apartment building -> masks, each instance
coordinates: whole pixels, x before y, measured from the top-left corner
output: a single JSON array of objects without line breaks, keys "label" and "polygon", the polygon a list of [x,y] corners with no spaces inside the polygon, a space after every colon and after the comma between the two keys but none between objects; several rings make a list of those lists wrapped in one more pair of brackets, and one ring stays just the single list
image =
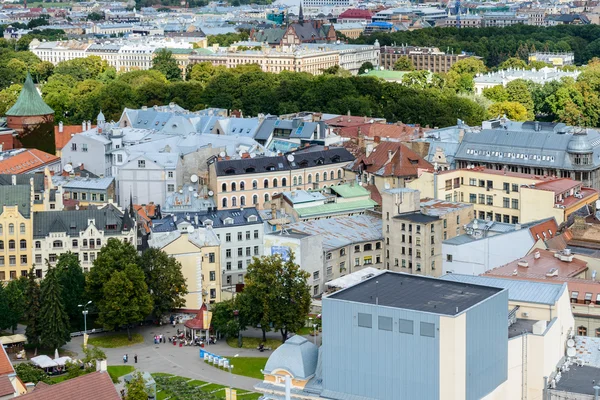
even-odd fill
[{"label": "apartment building", "polygon": [[380,55],[379,62],[380,66],[387,70],[392,70],[397,60],[401,57],[408,57],[413,66],[416,70],[426,70],[435,73],[447,73],[453,64],[468,57],[466,54],[446,54],[438,48],[430,47],[400,46],[398,47],[384,46],[380,50]]},{"label": "apartment building", "polygon": [[474,204],[476,218],[483,220],[515,224],[530,222],[553,216],[559,225],[568,220],[571,215],[584,206],[591,206],[595,211],[595,203],[598,198],[598,192],[594,189],[583,187],[583,183],[567,178],[559,178],[526,174],[503,170],[487,169],[483,167],[471,167],[438,172],[424,171],[419,178],[407,183],[407,187],[421,191],[423,196],[437,199]]},{"label": "apartment building", "polygon": [[281,156],[229,159],[218,157],[212,157],[208,160],[209,176],[209,187],[213,191],[215,203],[220,210],[232,209],[249,206],[263,209],[265,204],[276,194],[294,189],[307,190],[319,189],[328,186],[336,185],[344,180],[344,166],[355,158],[344,148],[330,148],[326,146],[310,146]]},{"label": "apartment building", "polygon": [[382,192],[382,205],[383,229],[386,269],[413,274],[433,276],[442,276],[442,241],[455,237],[464,233],[464,225],[473,219],[473,207],[468,204],[428,199],[421,199],[418,191],[410,189],[389,189]]},{"label": "apartment building", "polygon": [[[31,253],[32,244],[33,196],[33,185],[19,184],[20,185],[0,186],[0,202],[2,209],[0,216],[0,281],[17,279],[22,276],[26,276],[32,264]],[[36,273],[41,277],[41,270],[37,269]]]},{"label": "apartment building", "polygon": [[211,304],[221,301],[222,288],[221,283],[222,274],[220,268],[220,242],[213,230],[209,227],[205,228],[191,229],[187,228],[183,231],[178,230],[164,233],[156,232],[151,235],[148,245],[162,250],[177,260],[181,265],[182,273],[186,281],[188,292],[185,297],[185,309],[198,310],[205,304]]},{"label": "apartment building", "polygon": [[99,251],[108,240],[113,239],[131,243],[135,246],[137,245],[136,224],[129,211],[122,212],[111,203],[102,208],[95,208],[67,211],[49,211],[33,213],[33,262],[41,269],[40,276],[44,276],[47,269],[46,259],[53,266],[61,254],[69,251],[77,254],[84,272],[88,271],[93,265]]}]

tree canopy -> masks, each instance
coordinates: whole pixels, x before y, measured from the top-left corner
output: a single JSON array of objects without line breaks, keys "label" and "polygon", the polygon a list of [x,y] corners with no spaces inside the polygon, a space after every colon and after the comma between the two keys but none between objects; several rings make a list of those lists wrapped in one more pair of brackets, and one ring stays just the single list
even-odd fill
[{"label": "tree canopy", "polygon": [[153,64],[152,69],[159,71],[170,81],[181,80],[181,71],[176,60],[173,57],[172,52],[166,49],[160,49],[155,55],[153,59]]}]

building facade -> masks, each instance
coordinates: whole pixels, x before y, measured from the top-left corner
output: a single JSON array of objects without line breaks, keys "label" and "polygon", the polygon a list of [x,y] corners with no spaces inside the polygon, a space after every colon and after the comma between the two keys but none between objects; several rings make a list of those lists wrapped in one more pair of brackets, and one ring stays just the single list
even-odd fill
[{"label": "building facade", "polygon": [[[32,265],[32,235],[33,229],[32,225],[33,217],[33,185],[18,184],[14,185],[0,186],[0,197],[2,201],[2,212],[0,216],[0,281],[14,280],[27,275]],[[40,265],[35,274],[41,277]]]},{"label": "building facade", "polygon": [[380,49],[380,66],[387,70],[392,70],[395,64],[400,57],[408,57],[413,66],[416,70],[427,70],[433,73],[447,73],[454,63],[468,57],[467,55],[461,54],[447,54],[441,51],[437,48],[415,47],[411,46],[393,47],[385,46]]}]

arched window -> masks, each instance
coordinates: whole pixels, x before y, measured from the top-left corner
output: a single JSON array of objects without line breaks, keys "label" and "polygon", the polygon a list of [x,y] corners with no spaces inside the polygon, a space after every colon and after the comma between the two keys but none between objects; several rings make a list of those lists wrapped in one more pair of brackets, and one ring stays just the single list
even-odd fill
[{"label": "arched window", "polygon": [[253,205],[258,205],[258,195],[254,194],[256,195],[253,195],[252,201]]},{"label": "arched window", "polygon": [[265,202],[268,202],[269,200],[269,195],[267,192],[264,196]]},{"label": "arched window", "polygon": [[320,182],[320,173],[316,173],[315,178],[315,182],[318,182],[316,183]]},{"label": "arched window", "polygon": [[21,223],[20,226],[20,233],[23,234],[26,232],[26,225],[23,223]]},{"label": "arched window", "polygon": [[53,248],[62,248],[62,241],[56,240],[57,241],[53,241]]},{"label": "arched window", "polygon": [[20,242],[20,249],[27,249],[27,241],[25,239],[21,239]]},{"label": "arched window", "polygon": [[231,202],[232,207],[236,207],[237,205],[237,199],[236,197],[232,197]]},{"label": "arched window", "polygon": [[87,247],[88,246],[88,242],[87,239],[83,239],[82,244],[83,247]]},{"label": "arched window", "polygon": [[253,180],[252,183],[252,187],[253,189],[257,189],[258,187],[257,181],[255,180]]},{"label": "arched window", "polygon": [[269,186],[269,180],[267,179],[265,179],[263,183],[263,187],[266,188],[270,187]]},{"label": "arched window", "polygon": [[308,184],[312,183],[312,175],[310,174],[308,174],[307,181]]},{"label": "arched window", "polygon": [[101,239],[96,239],[96,245],[99,247],[101,247]]},{"label": "arched window", "polygon": [[328,176],[327,172],[324,172],[323,175],[323,181],[327,181]]},{"label": "arched window", "polygon": [[0,234],[3,234],[3,226],[4,225],[0,224]]},{"label": "arched window", "polygon": [[286,187],[287,185],[287,180],[284,176],[284,178],[282,178],[282,187]]},{"label": "arched window", "polygon": [[334,171],[331,171],[330,174],[330,180],[334,180]]},{"label": "arched window", "polygon": [[338,179],[342,179],[342,171],[340,168],[337,172],[337,177]]},{"label": "arched window", "polygon": [[295,175],[293,178],[293,186],[296,186],[298,183],[297,178]]},{"label": "arched window", "polygon": [[[41,249],[41,241],[36,241],[35,244],[35,248],[37,249]],[[2,247],[3,249],[3,246]]]},{"label": "arched window", "polygon": [[236,191],[236,182],[232,182],[231,185],[231,191]]},{"label": "arched window", "polygon": [[245,190],[245,182],[243,181],[241,181],[239,185],[240,186],[240,190],[242,191]]},{"label": "arched window", "polygon": [[73,239],[72,242],[72,247],[78,247],[78,241],[77,239]]},{"label": "arched window", "polygon": [[279,179],[275,178],[273,180],[273,187],[275,187],[273,188],[278,187],[278,180]]},{"label": "arched window", "polygon": [[10,223],[12,224],[9,224],[9,234],[14,234],[14,224]]},{"label": "arched window", "polygon": [[225,208],[227,207],[227,198],[223,198],[222,201],[222,207]]},{"label": "arched window", "polygon": [[586,336],[587,334],[587,328],[584,326],[579,326],[578,329],[578,335],[581,336]]},{"label": "arched window", "polygon": [[2,240],[0,240],[0,250],[4,250],[4,241]]},{"label": "arched window", "polygon": [[226,192],[227,190],[227,185],[228,184],[224,183],[222,185],[222,192]]},{"label": "arched window", "polygon": [[245,206],[246,204],[245,200],[245,196],[240,196],[240,206]]},{"label": "arched window", "polygon": [[9,245],[9,250],[14,250],[16,248],[16,244],[15,240],[11,240],[13,239],[9,240],[8,247]]},{"label": "arched window", "polygon": [[301,185],[302,185],[302,176],[299,176],[298,179],[298,184]]}]

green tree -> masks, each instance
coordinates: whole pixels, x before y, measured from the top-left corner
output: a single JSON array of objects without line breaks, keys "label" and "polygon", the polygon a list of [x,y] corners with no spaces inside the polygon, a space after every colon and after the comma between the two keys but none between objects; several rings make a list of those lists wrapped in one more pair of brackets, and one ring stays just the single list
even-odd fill
[{"label": "green tree", "polygon": [[398,71],[412,71],[415,69],[413,65],[411,60],[406,56],[400,56],[394,64],[393,70]]},{"label": "green tree", "polygon": [[26,326],[25,334],[29,344],[36,346],[36,355],[37,353],[37,347],[40,342],[42,332],[41,323],[42,318],[41,311],[41,291],[34,272],[34,267],[32,267],[29,272],[27,277],[26,300],[25,316]]},{"label": "green tree", "polygon": [[529,61],[528,69],[533,69],[535,68],[537,70],[541,69],[545,67],[551,67],[551,65],[542,61],[531,61],[530,63]]},{"label": "green tree", "polygon": [[45,14],[43,14],[38,17],[30,20],[27,26],[30,30],[31,29],[41,26],[49,25],[49,15]]},{"label": "green tree", "polygon": [[511,102],[517,102],[523,105],[527,109],[528,113],[528,118],[533,119],[534,117],[533,112],[534,108],[533,99],[527,83],[525,80],[517,79],[510,82],[506,85],[506,92],[508,95],[508,100]]},{"label": "green tree", "polygon": [[488,109],[488,114],[489,118],[494,118],[505,115],[508,119],[516,121],[527,121],[529,113],[527,109],[521,104],[517,102],[503,101],[492,104]]},{"label": "green tree", "polygon": [[345,69],[338,65],[333,66],[322,70],[324,76],[325,75],[329,75],[341,77],[351,77],[352,75],[349,71]]},{"label": "green tree", "polygon": [[498,85],[489,88],[485,88],[483,91],[483,96],[488,99],[492,101],[497,102],[508,101],[509,96],[505,89],[502,85]]},{"label": "green tree", "polygon": [[87,19],[90,21],[99,21],[104,20],[104,14],[99,12],[92,12],[87,15]]},{"label": "green tree", "polygon": [[25,311],[26,304],[25,293],[27,286],[27,278],[20,278],[15,280],[11,280],[5,287],[4,292],[10,312],[8,316],[13,335],[14,334],[18,324],[23,318]]},{"label": "green tree", "polygon": [[125,400],[147,400],[148,396],[146,390],[144,378],[140,372],[133,373],[132,379],[126,384],[126,389],[127,393],[126,395]]},{"label": "green tree", "polygon": [[173,57],[172,52],[166,49],[159,49],[155,54],[153,60],[153,64],[152,69],[159,71],[164,74],[166,78],[170,81],[176,81],[182,79],[182,74],[177,62]]},{"label": "green tree", "polygon": [[78,305],[83,304],[88,301],[84,299],[85,283],[85,278],[77,255],[69,251],[60,255],[57,261],[56,268],[59,281],[62,287],[61,297],[64,307],[69,319],[72,330],[81,330],[83,326],[82,310]]},{"label": "green tree", "polygon": [[212,315],[211,324],[213,329],[218,333],[226,337],[235,337],[238,335],[240,328],[235,316],[234,312],[237,308],[236,303],[232,300],[226,300],[212,305]]},{"label": "green tree", "polygon": [[0,115],[5,115],[6,111],[12,107],[15,103],[19,95],[23,85],[18,84],[14,84],[0,91]]},{"label": "green tree", "polygon": [[483,73],[487,71],[486,67],[482,60],[474,57],[469,57],[454,63],[450,69],[450,71],[454,71],[460,75],[465,74],[469,75],[473,77],[478,73]]},{"label": "green tree", "polygon": [[98,76],[109,68],[107,61],[103,60],[98,56],[89,56],[84,58],[76,58],[71,60],[63,61],[57,64],[54,70],[54,75],[69,75],[78,81],[82,81],[86,79],[96,79]]},{"label": "green tree", "polygon": [[64,307],[62,295],[63,289],[58,278],[57,269],[53,267],[47,262],[48,271],[41,285],[41,297],[40,320],[41,342],[41,346],[51,349],[58,349],[70,340],[69,323],[69,319]]},{"label": "green tree", "polygon": [[41,369],[28,362],[15,363],[14,368],[18,377],[25,383],[32,383],[36,384],[39,382],[47,382],[48,378],[47,374]]},{"label": "green tree", "polygon": [[46,61],[42,61],[35,65],[34,66],[31,72],[32,76],[38,83],[46,81],[54,72],[54,65],[50,62]]},{"label": "green tree", "polygon": [[428,81],[430,74],[427,70],[421,70],[419,71],[415,71],[409,72],[403,76],[402,84],[412,88],[419,89],[425,89],[428,85]]},{"label": "green tree", "polygon": [[182,267],[180,263],[163,251],[155,248],[150,248],[143,253],[140,260],[140,266],[145,276],[145,281],[153,300],[153,308],[152,313],[155,318],[160,319],[166,313],[176,308],[184,307],[185,303],[185,295],[188,293],[185,279],[182,273]]},{"label": "green tree", "polygon": [[497,69],[506,69],[510,68],[517,69],[523,69],[527,68],[527,65],[525,61],[524,61],[520,58],[515,57],[511,57],[506,60],[499,65]]},{"label": "green tree", "polygon": [[11,328],[12,323],[10,313],[11,315],[11,311],[8,303],[8,298],[6,290],[2,284],[0,284],[0,331],[5,330]]},{"label": "green tree", "polygon": [[374,65],[370,62],[367,61],[362,64],[359,69],[358,74],[359,75],[365,74],[368,71],[370,71],[374,69]]}]

